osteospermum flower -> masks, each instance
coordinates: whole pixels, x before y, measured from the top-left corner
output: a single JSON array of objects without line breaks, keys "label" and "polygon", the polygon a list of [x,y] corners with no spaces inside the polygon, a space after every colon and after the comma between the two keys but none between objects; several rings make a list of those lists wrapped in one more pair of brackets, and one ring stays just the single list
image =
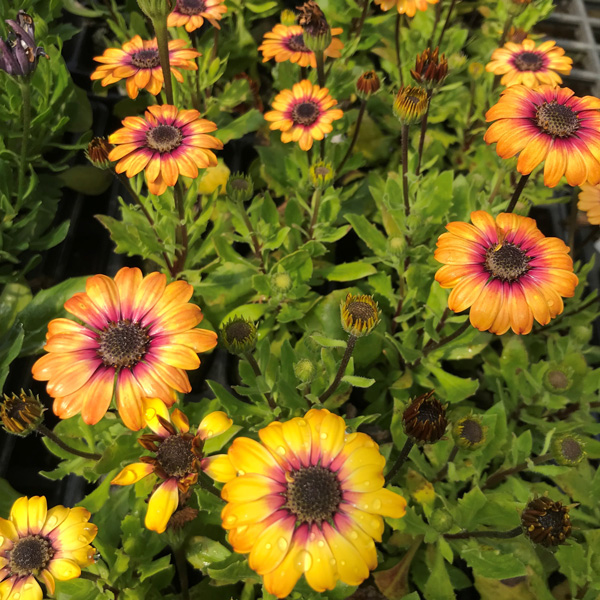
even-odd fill
[{"label": "osteospermum flower", "polygon": [[109,154],[110,161],[119,161],[115,168],[117,173],[126,173],[127,177],[132,177],[144,170],[149,191],[153,194],[160,195],[165,192],[167,186],[174,186],[177,182],[179,175],[194,178],[198,177],[198,169],[217,165],[217,158],[211,149],[222,149],[223,145],[221,141],[207,134],[216,130],[216,126],[213,122],[199,118],[200,113],[195,110],[179,110],[173,105],[152,105],[145,113],[145,118],[137,117],[127,117],[122,122],[124,127],[109,136],[109,142],[116,146]]},{"label": "osteospermum flower", "polygon": [[486,121],[495,121],[486,132],[484,139],[488,144],[497,142],[496,150],[499,156],[506,159],[519,154],[517,169],[522,175],[529,175],[534,168],[544,161],[544,184],[549,187],[555,187],[565,174],[568,184],[574,186],[587,182],[595,184],[600,181],[600,99],[588,96],[581,98],[575,96],[573,90],[543,85],[534,91],[519,84],[508,88],[503,92],[499,102],[486,113]]},{"label": "osteospermum flower", "polygon": [[9,520],[0,518],[0,599],[5,600],[42,600],[43,593],[38,581],[44,583],[48,594],[53,595],[55,590],[55,579],[63,581],[79,577],[82,568],[93,563],[95,550],[89,545],[98,533],[96,525],[89,523],[90,513],[82,507],[78,507],[70,509],[63,506],[56,506],[48,510],[45,497],[34,496],[30,498],[22,497],[16,500],[11,509]]},{"label": "osteospermum flower", "polygon": [[572,59],[566,56],[564,50],[553,41],[545,41],[538,48],[532,39],[525,39],[521,44],[509,42],[494,51],[491,57],[491,62],[486,65],[486,70],[497,75],[503,75],[500,84],[507,86],[522,84],[529,88],[535,88],[542,84],[557,85],[563,83],[559,73],[568,75],[572,67]]},{"label": "osteospermum flower", "polygon": [[375,3],[379,5],[383,11],[387,11],[395,6],[399,14],[405,14],[409,17],[414,17],[417,11],[426,11],[428,7],[428,4],[435,4],[440,0],[375,0]]},{"label": "osteospermum flower", "polygon": [[288,596],[303,572],[309,585],[318,592],[333,589],[338,579],[350,585],[359,585],[378,564],[374,540],[381,541],[384,525],[382,516],[397,518],[404,516],[406,502],[402,497],[384,488],[383,468],[386,463],[376,444],[368,435],[359,432],[347,434],[344,419],[325,410],[312,409],[302,418],[295,418],[286,422],[274,422],[259,431],[261,443],[247,438],[236,438],[228,452],[229,459],[239,476],[224,485],[222,496],[228,503],[222,512],[223,527],[228,531],[228,538],[235,551],[249,555],[249,566],[263,576],[265,589],[280,598]]},{"label": "osteospermum flower", "polygon": [[600,185],[595,185],[583,184],[581,187],[581,191],[578,196],[578,209],[586,213],[587,218],[590,224],[596,225],[600,225]]},{"label": "osteospermum flower", "polygon": [[192,390],[185,370],[196,369],[200,363],[197,353],[213,349],[217,340],[215,332],[193,328],[204,318],[200,308],[188,302],[194,292],[192,286],[181,280],[166,285],[165,274],[155,272],[143,278],[140,269],[123,267],[113,279],[103,275],[88,277],[85,293],[77,293],[65,303],[65,309],[84,323],[62,318],[49,322],[45,349],[48,353],[37,361],[32,368],[34,379],[48,382],[46,390],[54,400],[53,411],[64,420],[81,412],[84,422],[96,424],[106,412],[114,394],[118,411],[126,426],[134,431],[143,427],[142,397],[157,397],[170,407],[176,400],[175,391],[186,393]]},{"label": "osteospermum flower", "polygon": [[272,103],[273,111],[266,112],[264,116],[266,120],[271,122],[270,129],[282,131],[281,138],[284,143],[295,141],[299,142],[300,148],[305,151],[309,150],[313,144],[313,140],[323,140],[324,135],[332,131],[332,121],[342,118],[343,112],[339,109],[331,109],[338,103],[329,94],[329,90],[312,84],[309,80],[304,80],[293,86],[292,90],[284,90],[277,95]]},{"label": "osteospermum flower", "polygon": [[215,28],[220,29],[219,21],[227,11],[224,0],[176,0],[176,4],[174,10],[169,14],[166,26],[173,27],[185,26],[186,31],[191,32],[203,26],[205,18]]},{"label": "osteospermum flower", "polygon": [[448,307],[457,313],[470,308],[470,323],[481,331],[487,330],[500,336],[510,328],[517,334],[527,334],[532,330],[533,319],[544,325],[563,311],[562,297],[572,297],[579,278],[573,273],[573,263],[568,254],[569,248],[559,238],[547,238],[539,230],[533,219],[509,213],[500,213],[496,219],[484,211],[471,212],[471,224],[460,222],[449,223],[446,227],[448,231],[439,237],[434,258],[445,265],[436,272],[435,279],[445,288],[453,288],[448,300]]},{"label": "osteospermum flower", "polygon": [[141,457],[142,462],[127,465],[110,483],[114,485],[130,485],[153,473],[164,481],[155,488],[150,498],[144,524],[148,529],[161,533],[165,531],[170,518],[179,505],[179,492],[186,493],[191,485],[197,482],[199,474],[202,470],[218,481],[228,481],[236,475],[226,454],[205,458],[202,452],[204,441],[227,431],[231,426],[233,421],[222,411],[212,412],[202,420],[195,435],[189,432],[189,421],[181,411],[175,408],[170,418],[167,407],[160,399],[144,399],[145,421],[154,434],[142,435],[138,441],[142,447],[155,453],[156,457],[146,456]]},{"label": "osteospermum flower", "polygon": [[[258,48],[263,54],[263,63],[273,58],[278,62],[290,61],[304,67],[316,68],[316,62],[315,53],[305,46],[303,26],[298,25],[289,25],[277,24],[271,31],[266,33],[262,43]],[[340,39],[333,38],[324,52],[325,57],[340,58],[343,44]],[[344,30],[340,28],[334,28],[330,30],[332,36],[339,35]]]},{"label": "osteospermum flower", "polygon": [[[164,79],[159,56],[157,38],[146,42],[137,34],[130,41],[123,44],[122,48],[110,48],[105,51],[102,56],[94,57],[95,62],[104,63],[91,74],[91,80],[100,80],[103,87],[126,78],[126,87],[129,97],[135,99],[140,89],[145,89],[150,93],[156,96],[162,90]],[[197,50],[184,48],[187,44],[185,40],[178,39],[169,41],[169,59],[172,73],[179,82],[184,82],[183,76],[178,69],[191,70],[199,69],[193,59],[201,55]]]}]

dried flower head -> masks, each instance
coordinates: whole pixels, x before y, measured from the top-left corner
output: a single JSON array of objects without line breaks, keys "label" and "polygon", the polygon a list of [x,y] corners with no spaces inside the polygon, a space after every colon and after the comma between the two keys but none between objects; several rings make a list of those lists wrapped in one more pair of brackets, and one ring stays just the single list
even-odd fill
[{"label": "dried flower head", "polygon": [[572,434],[563,434],[554,438],[551,445],[551,452],[554,459],[560,466],[576,466],[586,457],[585,444],[579,436]]},{"label": "dried flower head", "polygon": [[511,26],[507,34],[507,39],[506,37],[507,42],[512,42],[516,44],[521,44],[528,36],[528,32],[523,29],[513,26]]},{"label": "dried flower head", "polygon": [[34,395],[32,391],[26,392],[22,389],[19,395],[13,394],[9,396],[5,394],[4,399],[0,404],[0,418],[3,428],[9,433],[25,436],[34,431],[41,422],[43,417],[43,413],[45,409],[39,400],[39,396]]},{"label": "dried flower head", "polygon": [[356,88],[358,96],[366,101],[372,94],[375,94],[379,90],[381,86],[379,78],[376,72],[372,70],[363,73],[358,79],[356,83]]},{"label": "dried flower head", "polygon": [[107,138],[103,137],[93,137],[89,143],[85,153],[87,158],[92,164],[94,166],[101,169],[109,169],[111,166],[111,162],[108,157],[110,152],[114,146],[108,142]]},{"label": "dried flower head", "polygon": [[304,30],[304,38],[306,46],[314,52],[323,52],[329,45],[331,41],[331,31],[325,15],[314,0],[308,0],[300,6],[296,7],[300,12],[298,19],[298,24],[302,26]]},{"label": "dried flower head", "polygon": [[379,307],[371,295],[356,295],[348,294],[345,300],[341,305],[341,318],[342,326],[347,333],[356,337],[361,337],[369,334],[376,326],[379,322]]},{"label": "dried flower head", "polygon": [[442,84],[447,75],[448,69],[448,63],[444,54],[439,57],[439,46],[434,49],[428,48],[421,54],[417,55],[415,65],[415,69],[411,71],[411,75],[415,81],[428,89],[432,89]]},{"label": "dried flower head", "polygon": [[234,316],[222,326],[220,338],[229,352],[233,354],[241,355],[254,349],[257,337],[257,329],[255,324],[251,321],[242,317]]},{"label": "dried flower head", "polygon": [[564,505],[560,502],[555,502],[547,497],[539,497],[529,502],[521,515],[521,522],[525,535],[532,541],[547,547],[557,546],[564,543],[566,539],[571,535],[571,523],[569,515],[569,507]]},{"label": "dried flower head", "polygon": [[407,125],[418,121],[424,114],[427,108],[429,99],[426,90],[422,88],[413,86],[402,86],[397,94],[393,106],[393,110],[395,115],[403,124]]},{"label": "dried flower head", "polygon": [[12,29],[14,33],[11,33],[6,41],[0,38],[0,69],[14,76],[26,76],[32,73],[36,69],[39,57],[42,56],[49,59],[43,48],[36,46],[35,37],[35,28],[33,18],[21,9],[17,14],[17,20],[6,20],[6,22]]},{"label": "dried flower head", "polygon": [[309,172],[309,179],[312,186],[316,189],[324,190],[332,183],[335,172],[331,163],[326,163],[323,161],[319,161],[310,166]]},{"label": "dried flower head", "polygon": [[405,433],[414,440],[417,444],[433,443],[442,438],[448,424],[446,416],[446,408],[433,396],[434,390],[415,398],[405,410],[402,417],[404,426]]},{"label": "dried flower head", "polygon": [[487,427],[483,426],[480,418],[475,416],[468,416],[459,419],[453,427],[452,434],[457,445],[463,448],[471,450],[478,448],[484,444],[486,440]]}]

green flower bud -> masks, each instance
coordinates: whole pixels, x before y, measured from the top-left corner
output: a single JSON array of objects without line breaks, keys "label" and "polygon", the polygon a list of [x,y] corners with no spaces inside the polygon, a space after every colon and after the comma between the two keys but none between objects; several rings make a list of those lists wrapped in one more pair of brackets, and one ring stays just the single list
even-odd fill
[{"label": "green flower bud", "polygon": [[457,445],[462,448],[472,450],[478,448],[484,444],[486,440],[486,433],[488,428],[482,425],[480,418],[475,416],[469,416],[459,419],[453,427],[452,434]]},{"label": "green flower bud", "polygon": [[293,282],[290,276],[287,272],[281,272],[275,273],[271,276],[271,288],[274,294],[274,295],[281,296],[286,294],[293,286]]},{"label": "green flower bud", "polygon": [[4,429],[9,433],[25,437],[36,429],[43,419],[43,413],[45,409],[39,400],[39,397],[35,395],[30,391],[27,393],[22,389],[19,395],[13,394],[9,396],[5,394],[4,399],[0,404],[0,420]]},{"label": "green flower bud", "polygon": [[543,383],[548,391],[555,394],[560,394],[569,390],[573,383],[573,370],[569,367],[562,365],[553,364],[544,376]]},{"label": "green flower bud", "polygon": [[242,317],[234,317],[222,326],[220,337],[228,351],[233,354],[242,355],[254,349],[256,344],[257,334],[257,329],[254,323]]},{"label": "green flower bud", "polygon": [[248,175],[237,172],[230,175],[226,185],[226,193],[231,200],[235,202],[244,202],[251,199],[254,191],[252,178]]},{"label": "green flower bud", "polygon": [[404,237],[400,236],[393,236],[387,240],[387,246],[389,253],[395,256],[402,256],[406,249],[406,241]]},{"label": "green flower bud", "polygon": [[173,8],[168,0],[138,0],[138,4],[140,8],[151,20],[160,19],[164,20],[169,15]]},{"label": "green flower bud", "polygon": [[310,167],[309,174],[310,184],[316,189],[324,190],[330,185],[333,180],[334,175],[334,171],[333,167],[330,163],[326,163],[320,160]]},{"label": "green flower bud", "polygon": [[429,519],[429,523],[434,529],[440,533],[445,533],[449,531],[453,526],[454,522],[452,515],[444,508],[434,510]]},{"label": "green flower bud", "polygon": [[283,25],[290,26],[294,25],[296,21],[296,14],[292,10],[286,9],[281,12],[280,21]]},{"label": "green flower bud", "polygon": [[304,42],[307,48],[316,53],[325,51],[329,46],[331,42],[331,33],[329,25],[324,14],[314,0],[307,0],[302,6],[297,7],[300,12],[298,23],[303,27],[304,33]]},{"label": "green flower bud", "polygon": [[306,383],[310,382],[314,377],[316,369],[313,363],[308,359],[305,358],[300,360],[294,364],[294,374],[301,382]]},{"label": "green flower bud", "polygon": [[586,453],[584,449],[585,444],[579,436],[572,434],[563,434],[554,438],[551,445],[551,452],[554,459],[559,465],[566,466],[575,466],[581,462],[585,457]]}]

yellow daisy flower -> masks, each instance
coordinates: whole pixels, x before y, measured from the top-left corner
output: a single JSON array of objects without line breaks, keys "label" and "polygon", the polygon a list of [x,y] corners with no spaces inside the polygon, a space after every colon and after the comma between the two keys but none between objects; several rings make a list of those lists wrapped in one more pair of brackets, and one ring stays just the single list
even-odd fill
[{"label": "yellow daisy flower", "polygon": [[195,434],[189,433],[189,421],[181,411],[176,408],[170,416],[167,408],[161,399],[144,399],[144,414],[146,422],[153,434],[142,435],[138,441],[142,447],[155,453],[156,457],[142,456],[141,462],[128,465],[110,482],[114,485],[130,485],[153,473],[164,481],[155,488],[150,498],[144,524],[148,529],[161,533],[165,531],[170,518],[179,505],[179,492],[184,493],[188,491],[189,487],[197,482],[199,472],[203,471],[217,481],[225,482],[235,477],[235,472],[226,455],[204,457],[202,448],[205,441],[226,431],[232,426],[232,420],[222,411],[212,412],[202,420]]},{"label": "yellow daisy flower", "polygon": [[377,445],[368,435],[359,432],[347,434],[345,420],[325,409],[312,409],[302,418],[295,418],[286,422],[274,422],[259,431],[260,442],[247,438],[236,438],[227,454],[238,476],[225,484],[221,496],[228,502],[221,514],[223,526],[228,532],[228,540],[236,552],[249,554],[249,566],[263,577],[266,590],[280,599],[290,594],[303,572],[309,585],[318,592],[334,589],[338,580],[351,585],[359,585],[378,564],[374,541],[381,541],[384,525],[382,516],[401,518],[405,513],[406,499],[383,487],[385,483],[382,472],[386,462]]},{"label": "yellow daisy flower", "polygon": [[48,595],[53,595],[55,590],[55,579],[63,581],[79,577],[82,568],[92,564],[95,550],[89,545],[97,534],[97,526],[89,522],[90,514],[85,508],[77,507],[72,509],[57,505],[48,511],[45,497],[34,496],[30,498],[22,497],[15,501],[11,509],[9,520],[0,518],[0,599],[5,600],[42,600],[43,592],[37,580],[45,584]]},{"label": "yellow daisy flower", "polygon": [[293,86],[292,90],[284,90],[276,96],[272,104],[273,110],[264,114],[266,120],[271,122],[270,129],[282,131],[281,138],[284,143],[295,141],[299,142],[300,148],[306,152],[313,146],[313,140],[322,140],[324,136],[332,131],[332,121],[342,118],[343,112],[339,109],[331,109],[338,103],[329,94],[329,90],[312,84],[309,80],[304,80]]},{"label": "yellow daisy flower", "polygon": [[593,225],[600,225],[600,185],[583,184],[581,187],[581,191],[578,196],[579,200],[578,205],[579,210],[585,212],[589,223]]}]

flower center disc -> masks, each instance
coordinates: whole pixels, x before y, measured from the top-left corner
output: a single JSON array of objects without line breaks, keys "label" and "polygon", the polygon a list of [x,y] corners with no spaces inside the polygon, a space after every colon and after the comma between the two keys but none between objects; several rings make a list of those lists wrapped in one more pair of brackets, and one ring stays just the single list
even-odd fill
[{"label": "flower center disc", "polygon": [[571,438],[567,438],[562,442],[561,447],[561,455],[568,460],[572,461],[576,461],[580,459],[582,453],[582,449],[580,444],[575,440]]},{"label": "flower center disc", "polygon": [[234,178],[230,180],[230,184],[233,189],[241,191],[245,191],[249,189],[249,185],[248,181],[242,178]]},{"label": "flower center disc", "polygon": [[522,52],[515,57],[514,62],[515,67],[520,71],[539,71],[543,67],[544,63],[543,59],[539,54],[532,52]]},{"label": "flower center disc", "polygon": [[38,535],[34,535],[17,540],[10,554],[10,571],[14,574],[23,576],[38,572],[47,566],[54,554],[51,544],[44,538]]},{"label": "flower center disc", "polygon": [[513,244],[509,243],[505,243],[497,250],[490,248],[487,252],[485,262],[485,268],[491,273],[493,277],[509,282],[515,281],[528,271],[529,258],[522,250]]},{"label": "flower center disc", "polygon": [[196,456],[192,451],[192,439],[186,439],[184,436],[178,435],[167,437],[160,445],[157,452],[157,461],[165,472],[171,477],[176,477],[180,478],[195,471],[194,464]]},{"label": "flower center disc", "polygon": [[231,344],[235,342],[242,343],[252,334],[252,327],[247,323],[243,321],[236,321],[228,325],[225,333],[227,338],[227,342]]},{"label": "flower center disc", "polygon": [[[545,530],[550,528],[550,538],[553,540],[558,540],[561,533],[565,533],[565,512],[558,510],[551,510],[538,518],[539,527]],[[567,523],[569,523],[568,516],[567,517]]]},{"label": "flower center disc", "polygon": [[347,311],[352,317],[356,321],[360,321],[367,322],[371,319],[375,319],[377,315],[372,306],[365,302],[359,301],[354,301],[349,303],[347,307]]},{"label": "flower center disc", "polygon": [[154,68],[159,66],[160,64],[159,54],[157,49],[148,49],[137,52],[131,56],[131,61],[134,66],[141,68]]},{"label": "flower center disc", "polygon": [[460,431],[460,436],[468,442],[474,444],[481,442],[483,435],[483,431],[481,425],[474,420],[470,419],[463,422],[461,433]]},{"label": "flower center disc", "polygon": [[289,37],[287,43],[288,49],[294,52],[310,52],[310,50],[305,46],[304,39],[302,34],[297,34]]},{"label": "flower center disc", "polygon": [[123,320],[116,323],[111,323],[105,330],[101,332],[99,341],[100,345],[99,354],[105,365],[120,369],[133,366],[141,360],[147,349],[150,339],[145,329],[138,323],[133,323],[127,320]]},{"label": "flower center disc", "polygon": [[317,119],[319,115],[319,110],[316,104],[311,101],[307,101],[295,105],[292,111],[292,120],[297,124],[308,126],[312,125]]},{"label": "flower center disc", "polygon": [[287,495],[287,507],[301,522],[310,523],[315,522],[319,523],[330,518],[337,511],[341,498],[341,491],[336,475],[328,469],[320,466],[303,467],[292,474],[293,480],[288,484]]},{"label": "flower center disc", "polygon": [[543,104],[537,108],[535,119],[539,128],[553,137],[568,137],[574,134],[579,128],[579,119],[569,106],[558,104],[555,100],[551,102]]},{"label": "flower center disc", "polygon": [[191,16],[196,15],[203,13],[206,9],[206,4],[205,0],[178,0],[177,5],[177,10],[182,14]]},{"label": "flower center disc", "polygon": [[152,128],[146,133],[146,140],[147,144],[151,149],[156,150],[162,153],[170,152],[179,147],[182,141],[183,137],[181,130],[177,127],[170,125],[159,125]]}]

